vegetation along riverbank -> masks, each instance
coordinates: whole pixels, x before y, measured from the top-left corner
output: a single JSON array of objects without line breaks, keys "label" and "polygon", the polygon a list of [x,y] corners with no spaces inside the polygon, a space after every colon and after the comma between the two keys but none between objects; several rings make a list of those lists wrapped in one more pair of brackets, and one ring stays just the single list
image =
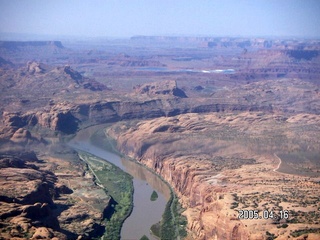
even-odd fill
[{"label": "vegetation along riverbank", "polygon": [[112,164],[104,160],[90,154],[83,152],[79,152],[79,157],[88,164],[88,167],[93,175],[94,173],[96,183],[104,189],[108,195],[112,197],[108,211],[106,211],[105,218],[106,229],[104,238],[102,239],[111,240],[120,239],[120,234],[122,225],[125,220],[130,214],[133,208],[133,189],[132,176],[126,173],[119,168]]}]

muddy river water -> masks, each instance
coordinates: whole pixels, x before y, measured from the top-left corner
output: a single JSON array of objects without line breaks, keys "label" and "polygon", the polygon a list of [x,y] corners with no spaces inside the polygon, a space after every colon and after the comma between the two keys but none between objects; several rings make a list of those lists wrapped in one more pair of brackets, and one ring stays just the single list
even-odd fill
[{"label": "muddy river water", "polygon": [[[144,167],[132,161],[120,157],[120,156],[98,146],[95,142],[99,139],[95,138],[95,141],[91,141],[91,136],[98,131],[103,131],[105,125],[98,125],[79,131],[75,137],[69,143],[69,145],[76,149],[89,153],[105,160],[115,165],[123,170],[133,176],[134,193],[133,200],[133,210],[130,216],[124,222],[121,232],[121,239],[140,239],[144,234],[150,239],[155,239],[150,233],[150,227],[154,224],[160,221],[165,208],[165,206],[170,197],[170,189],[157,175],[148,170]],[[156,201],[151,201],[150,197],[153,191],[157,192],[159,196]]]}]

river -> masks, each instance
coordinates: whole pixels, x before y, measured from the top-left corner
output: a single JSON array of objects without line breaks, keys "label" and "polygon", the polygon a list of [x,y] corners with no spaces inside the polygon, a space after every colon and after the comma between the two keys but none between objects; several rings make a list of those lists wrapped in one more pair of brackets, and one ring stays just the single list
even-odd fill
[{"label": "river", "polygon": [[[115,165],[123,170],[133,176],[134,195],[133,198],[133,210],[130,216],[124,222],[121,232],[121,239],[140,239],[144,234],[150,239],[156,239],[150,233],[150,227],[154,224],[160,221],[165,208],[166,204],[170,197],[170,189],[158,176],[137,163],[120,157],[120,156],[98,146],[100,144],[94,144],[98,140],[95,136],[95,141],[92,141],[91,136],[98,131],[103,131],[106,125],[99,125],[80,130],[77,134],[68,144],[75,149],[81,150],[103,159]],[[156,201],[151,201],[150,197],[153,191],[158,192],[158,197]]]}]

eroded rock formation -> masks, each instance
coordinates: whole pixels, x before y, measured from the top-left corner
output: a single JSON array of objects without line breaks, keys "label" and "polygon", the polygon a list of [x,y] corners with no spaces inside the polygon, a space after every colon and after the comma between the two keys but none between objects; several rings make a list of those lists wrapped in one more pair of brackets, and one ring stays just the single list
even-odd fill
[{"label": "eroded rock formation", "polygon": [[[51,159],[44,161],[39,160],[34,152],[22,152],[9,151],[0,153],[0,176],[1,188],[0,201],[1,207],[0,211],[1,219],[0,223],[3,230],[0,234],[0,238],[9,239],[15,237],[37,239],[41,238],[76,239],[81,236],[86,239],[102,235],[104,231],[104,227],[101,223],[103,216],[103,211],[109,204],[110,197],[104,194],[103,190],[94,185],[93,180],[93,176],[87,175],[86,179],[83,183],[88,185],[81,190],[87,189],[85,194],[78,190],[79,186],[79,181],[82,177],[82,172],[76,172],[83,170],[81,164],[77,168],[65,165],[65,172],[61,175],[59,161]],[[94,204],[96,196],[100,198],[100,203],[93,206],[87,204]],[[93,198],[87,196],[90,192]],[[85,198],[86,203],[82,203]],[[56,174],[51,171],[57,172]]]},{"label": "eroded rock formation", "polygon": [[141,86],[137,86],[136,85],[135,90],[137,94],[146,94],[156,96],[166,95],[171,96],[183,98],[187,97],[184,91],[177,87],[177,85],[175,81],[164,81],[162,82],[157,82],[153,83],[145,84]]}]

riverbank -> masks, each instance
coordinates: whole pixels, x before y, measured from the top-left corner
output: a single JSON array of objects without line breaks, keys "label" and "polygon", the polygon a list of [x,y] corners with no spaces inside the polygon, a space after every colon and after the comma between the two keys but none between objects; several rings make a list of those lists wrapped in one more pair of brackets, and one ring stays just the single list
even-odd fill
[{"label": "riverbank", "polygon": [[[106,125],[95,126],[80,130],[75,138],[69,144],[79,151],[83,151],[101,159],[105,163],[107,161],[133,177],[134,195],[133,199],[134,205],[132,213],[124,222],[121,232],[121,239],[140,239],[144,234],[150,239],[157,239],[150,234],[150,229],[153,224],[160,221],[167,202],[170,197],[170,190],[166,184],[156,175],[151,172],[141,165],[132,160],[125,158],[121,158],[115,148],[115,142],[105,137],[103,129],[99,129]],[[150,197],[153,191],[158,192],[158,199],[155,201],[151,201]],[[103,169],[100,165],[100,170],[104,170]],[[99,143],[97,147],[95,143]],[[107,193],[111,195],[110,192]]]},{"label": "riverbank", "polygon": [[[150,169],[133,159],[129,157],[118,152],[116,148],[116,141],[112,138],[106,134],[107,130],[99,130],[92,135],[91,140],[92,144],[105,148],[115,153],[120,154],[128,161],[134,163],[134,165],[138,165],[147,172],[149,172],[156,176],[166,185],[169,190],[169,195],[167,192],[167,202],[164,211],[162,215],[161,221],[151,226],[150,230],[152,234],[158,239],[181,239],[187,235],[186,229],[187,221],[186,217],[181,214],[184,210],[178,200],[178,199],[170,185],[160,176]],[[133,169],[132,168],[133,164],[131,164],[129,168]],[[134,175],[134,173],[130,172],[129,173]]]},{"label": "riverbank", "polygon": [[123,224],[127,217],[131,214],[133,207],[133,191],[132,176],[126,173],[114,165],[91,154],[79,151],[79,158],[85,162],[92,173],[95,177],[95,181],[98,186],[102,187],[107,194],[111,196],[110,205],[106,209],[103,214],[105,219],[106,230],[103,239],[109,240],[113,240],[120,239],[121,228]]},{"label": "riverbank", "polygon": [[178,200],[177,196],[172,192],[170,200],[167,202],[165,210],[162,217],[161,221],[153,225],[152,226],[150,230],[153,235],[160,239],[176,239],[180,240],[182,238],[186,237],[187,235],[186,227],[187,223],[186,217],[183,216],[182,213],[184,210]]},{"label": "riverbank", "polygon": [[[69,142],[69,145],[76,149],[79,157],[87,166],[86,171],[90,172],[94,176],[93,180],[96,185],[103,189],[103,190],[111,199],[110,204],[103,210],[103,223],[105,226],[105,232],[101,238],[107,240],[115,240],[121,238],[121,229],[124,222],[130,215],[133,209],[133,195],[134,191],[132,179],[132,176],[124,171],[114,164],[108,161],[108,159],[101,158],[91,153],[87,147],[82,145],[84,141],[92,142],[91,139],[97,128],[102,127],[100,126],[89,126],[78,131],[74,136],[63,139],[64,142]],[[114,148],[113,149],[114,144],[109,142],[104,146],[108,152],[118,154]],[[105,124],[103,126],[107,126],[110,124]],[[99,202],[99,198],[95,201]]]}]

